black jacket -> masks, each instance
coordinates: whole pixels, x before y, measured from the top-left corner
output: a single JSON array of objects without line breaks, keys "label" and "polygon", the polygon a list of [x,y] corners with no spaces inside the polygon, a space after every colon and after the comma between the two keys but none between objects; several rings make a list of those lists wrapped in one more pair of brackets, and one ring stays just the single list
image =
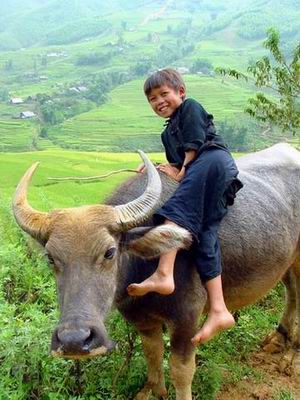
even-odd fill
[{"label": "black jacket", "polygon": [[166,154],[167,159],[169,163],[174,164],[181,167],[184,161],[186,151],[191,150],[196,150],[198,155],[206,149],[210,147],[220,147],[227,150],[225,143],[219,135],[217,135],[215,127],[213,123],[213,116],[207,113],[200,103],[192,99],[186,99],[177,109],[166,123],[166,127],[161,135]]}]

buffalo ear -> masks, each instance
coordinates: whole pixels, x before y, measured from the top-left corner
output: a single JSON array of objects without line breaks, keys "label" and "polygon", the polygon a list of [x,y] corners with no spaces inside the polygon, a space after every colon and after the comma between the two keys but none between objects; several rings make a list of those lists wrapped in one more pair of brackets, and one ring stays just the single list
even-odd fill
[{"label": "buffalo ear", "polygon": [[191,246],[193,239],[191,233],[185,229],[181,227],[171,224],[165,224],[151,229],[141,237],[133,240],[128,243],[128,250],[132,253],[140,257],[147,258],[154,258],[173,249],[187,249]]},{"label": "buffalo ear", "polygon": [[124,237],[127,244],[132,241],[140,238],[153,229],[153,226],[140,226],[142,227],[138,227],[131,229],[125,233]]},{"label": "buffalo ear", "polygon": [[138,239],[145,235],[147,233],[152,229],[153,229],[153,226],[141,226],[143,227],[138,227],[134,228],[122,233],[121,238],[121,246],[126,250],[128,250],[129,246],[129,243]]}]

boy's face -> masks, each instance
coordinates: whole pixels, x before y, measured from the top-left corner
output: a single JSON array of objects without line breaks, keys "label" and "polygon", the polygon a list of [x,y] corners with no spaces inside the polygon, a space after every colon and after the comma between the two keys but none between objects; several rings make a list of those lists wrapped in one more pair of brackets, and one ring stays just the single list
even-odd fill
[{"label": "boy's face", "polygon": [[185,95],[185,91],[184,87],[180,87],[178,91],[172,88],[167,85],[163,85],[157,88],[153,88],[148,96],[148,100],[151,106],[155,113],[164,118],[169,118],[174,112],[181,104]]}]

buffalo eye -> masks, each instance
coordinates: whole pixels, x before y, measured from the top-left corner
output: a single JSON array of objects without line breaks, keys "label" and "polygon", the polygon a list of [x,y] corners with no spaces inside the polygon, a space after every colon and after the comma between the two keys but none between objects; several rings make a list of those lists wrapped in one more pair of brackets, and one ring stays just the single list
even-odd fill
[{"label": "buffalo eye", "polygon": [[104,258],[107,259],[111,259],[113,258],[115,254],[117,249],[115,248],[117,247],[112,247],[108,249],[105,253]]}]

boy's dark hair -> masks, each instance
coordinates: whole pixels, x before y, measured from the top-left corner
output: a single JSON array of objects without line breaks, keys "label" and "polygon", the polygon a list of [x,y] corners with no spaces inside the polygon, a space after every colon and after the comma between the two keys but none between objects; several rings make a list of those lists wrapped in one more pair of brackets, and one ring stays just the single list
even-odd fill
[{"label": "boy's dark hair", "polygon": [[151,94],[152,89],[157,88],[161,86],[166,85],[177,91],[178,91],[180,87],[184,87],[185,90],[185,84],[181,76],[176,70],[169,68],[166,69],[158,70],[147,78],[144,84],[144,92],[147,97]]}]

